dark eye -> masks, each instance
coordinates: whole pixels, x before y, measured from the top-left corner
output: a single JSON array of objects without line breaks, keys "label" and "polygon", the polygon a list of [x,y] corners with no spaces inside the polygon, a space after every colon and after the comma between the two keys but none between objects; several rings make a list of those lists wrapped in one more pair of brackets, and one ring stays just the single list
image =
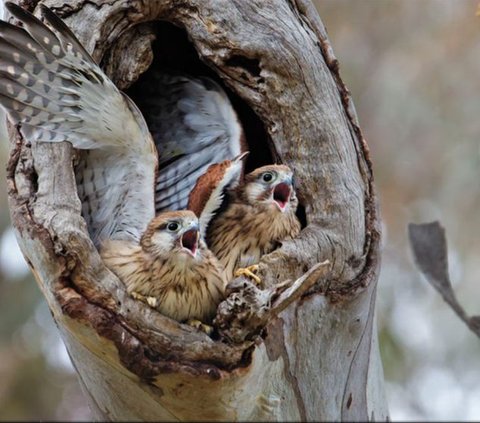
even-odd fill
[{"label": "dark eye", "polygon": [[168,230],[174,232],[178,230],[179,228],[179,224],[176,222],[172,222],[168,224],[167,227]]},{"label": "dark eye", "polygon": [[262,175],[262,180],[265,182],[271,182],[273,179],[273,174],[269,172],[267,172]]}]

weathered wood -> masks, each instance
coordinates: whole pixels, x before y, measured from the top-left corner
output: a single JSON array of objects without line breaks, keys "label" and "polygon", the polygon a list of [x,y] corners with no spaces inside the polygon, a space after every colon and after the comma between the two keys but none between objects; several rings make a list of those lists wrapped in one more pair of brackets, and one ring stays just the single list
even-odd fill
[{"label": "weathered wood", "polygon": [[253,155],[259,143],[267,142],[273,159],[293,166],[298,181],[300,202],[305,209],[307,225],[299,236],[262,260],[260,273],[268,287],[285,280],[295,281],[316,264],[328,259],[331,271],[306,293],[277,316],[271,315],[264,329],[238,339],[212,339],[194,329],[168,319],[127,295],[122,284],[103,264],[90,239],[80,212],[72,164],[76,157],[69,145],[27,145],[11,127],[12,150],[8,169],[9,203],[18,241],[47,300],[88,397],[96,420],[385,420],[388,416],[375,324],[375,295],[379,264],[379,225],[368,149],[359,128],[351,99],[338,73],[338,66],[321,21],[308,0],[279,0],[251,2],[240,0],[76,1],[46,0],[45,4],[66,20],[79,38],[119,86],[126,89],[150,66],[154,54],[150,44],[156,35],[156,20],[169,21],[185,29],[200,58],[261,119],[268,139],[248,140]]}]

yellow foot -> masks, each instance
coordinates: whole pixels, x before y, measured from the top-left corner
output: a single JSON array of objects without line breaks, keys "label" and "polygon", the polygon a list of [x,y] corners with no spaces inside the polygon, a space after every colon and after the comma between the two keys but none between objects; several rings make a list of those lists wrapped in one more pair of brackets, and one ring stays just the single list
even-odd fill
[{"label": "yellow foot", "polygon": [[187,319],[186,324],[195,328],[207,334],[207,335],[211,335],[213,331],[213,327],[202,322],[196,319]]},{"label": "yellow foot", "polygon": [[134,299],[139,300],[148,304],[151,308],[156,308],[158,303],[158,299],[155,297],[149,296],[145,296],[137,292],[133,291],[130,294]]},{"label": "yellow foot", "polygon": [[245,268],[240,268],[236,270],[234,276],[237,277],[243,276],[251,279],[258,285],[262,284],[261,283],[261,279],[256,275],[257,270],[258,272],[259,266],[257,265],[252,265]]}]

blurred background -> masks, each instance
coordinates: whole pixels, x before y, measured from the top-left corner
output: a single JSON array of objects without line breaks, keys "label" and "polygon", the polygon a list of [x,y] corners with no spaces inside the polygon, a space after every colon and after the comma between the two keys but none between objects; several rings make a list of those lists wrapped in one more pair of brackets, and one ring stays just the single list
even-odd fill
[{"label": "blurred background", "polygon": [[[383,222],[383,256],[377,303],[381,353],[383,360],[391,420],[480,420],[480,342],[453,313],[414,268],[407,242],[407,223],[440,220],[447,230],[450,270],[453,284],[460,301],[470,314],[479,314],[480,246],[480,17],[475,17],[478,0],[320,0],[315,2],[328,31],[335,53],[340,62],[342,76],[352,93],[363,131],[371,150]],[[19,251],[10,225],[5,182],[5,166],[8,154],[8,144],[2,127],[0,145],[0,378],[0,420],[89,420],[89,412],[72,367],[49,311]]]}]

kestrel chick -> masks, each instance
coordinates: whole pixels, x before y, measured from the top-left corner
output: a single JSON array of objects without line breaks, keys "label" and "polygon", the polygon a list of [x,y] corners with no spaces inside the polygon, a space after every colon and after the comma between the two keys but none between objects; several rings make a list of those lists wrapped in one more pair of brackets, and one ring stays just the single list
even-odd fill
[{"label": "kestrel chick", "polygon": [[[208,322],[213,318],[218,304],[223,298],[225,284],[222,274],[221,265],[199,236],[198,219],[192,211],[164,212],[153,219],[142,236],[139,243],[112,240],[104,242],[100,251],[105,264],[125,283],[128,293],[149,298],[149,304],[168,317],[180,321],[192,319]],[[151,298],[157,299],[152,304]]]},{"label": "kestrel chick", "polygon": [[[222,194],[226,197],[224,203],[213,213],[213,217],[206,223],[202,229],[206,234],[207,245],[216,256],[224,268],[224,276],[227,281],[232,279],[238,269],[244,268],[258,263],[261,257],[277,248],[281,241],[293,238],[299,234],[301,228],[300,223],[295,213],[298,205],[298,201],[293,185],[293,174],[291,169],[284,165],[269,165],[257,169],[245,176],[244,180]],[[202,192],[210,190],[213,196],[219,189],[205,188],[205,185],[215,185],[217,180],[221,180],[221,176],[213,177],[218,173],[226,173],[225,168],[231,163],[227,161],[219,164],[212,165],[208,170],[199,180],[191,195],[189,205],[195,210],[196,199]]]}]

